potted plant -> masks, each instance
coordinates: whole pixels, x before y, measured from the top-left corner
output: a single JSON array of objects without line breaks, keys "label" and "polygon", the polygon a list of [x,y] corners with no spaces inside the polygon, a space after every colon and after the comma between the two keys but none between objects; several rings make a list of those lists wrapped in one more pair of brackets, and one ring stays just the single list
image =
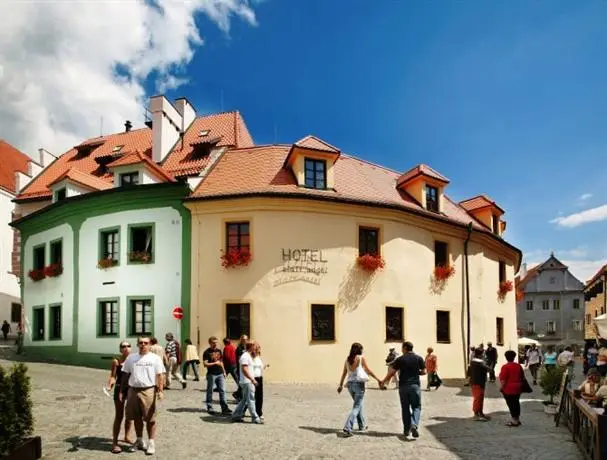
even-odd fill
[{"label": "potted plant", "polygon": [[246,266],[251,262],[252,256],[248,248],[232,248],[227,251],[223,251],[223,252],[220,258],[223,267],[227,268],[239,266]]},{"label": "potted plant", "polygon": [[111,258],[104,258],[100,260],[99,259],[97,266],[97,268],[101,269],[105,269],[110,268],[117,265],[118,261]]},{"label": "potted plant", "polygon": [[144,251],[133,251],[129,253],[129,261],[131,262],[146,263],[150,263],[152,259],[151,253]]},{"label": "potted plant", "polygon": [[434,268],[434,280],[439,283],[444,283],[455,274],[455,267],[448,265],[439,265]]},{"label": "potted plant", "polygon": [[512,281],[507,280],[500,283],[498,291],[497,290],[498,300],[503,303],[508,292],[511,292],[513,289],[513,285]]},{"label": "potted plant", "polygon": [[7,460],[36,460],[41,458],[41,437],[31,437],[33,430],[32,404],[30,394],[31,387],[26,365],[22,363],[14,364],[11,373],[7,373],[0,365],[0,458]]},{"label": "potted plant", "polygon": [[545,413],[552,415],[556,414],[557,405],[554,401],[554,397],[559,394],[563,375],[566,369],[563,367],[557,367],[553,369],[548,369],[544,367],[541,371],[539,383],[542,390],[543,394],[550,397],[549,401],[543,401]]},{"label": "potted plant", "polygon": [[357,257],[357,265],[364,270],[369,272],[373,272],[379,269],[383,269],[385,265],[383,258],[378,254],[365,254]]},{"label": "potted plant", "polygon": [[28,275],[32,281],[36,282],[41,280],[45,278],[45,276],[44,269],[33,269],[28,272]]},{"label": "potted plant", "polygon": [[45,277],[56,277],[62,274],[63,270],[62,264],[58,263],[54,264],[50,264],[44,268],[44,273]]}]

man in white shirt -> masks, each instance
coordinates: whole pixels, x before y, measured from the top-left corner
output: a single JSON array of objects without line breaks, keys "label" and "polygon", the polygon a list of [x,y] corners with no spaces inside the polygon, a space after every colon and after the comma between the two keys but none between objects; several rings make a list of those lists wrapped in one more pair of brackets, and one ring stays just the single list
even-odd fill
[{"label": "man in white shirt", "polygon": [[257,383],[253,374],[254,361],[253,360],[257,344],[252,341],[248,341],[245,346],[245,351],[241,356],[239,360],[239,386],[242,392],[242,397],[233,413],[232,418],[232,422],[242,422],[245,410],[249,409],[254,424],[262,424],[263,423],[256,411],[255,398],[255,390]]},{"label": "man in white shirt", "polygon": [[540,351],[534,343],[527,353],[527,367],[529,367],[533,380],[533,384],[537,386],[537,380],[538,372],[542,362],[542,356]]},{"label": "man in white shirt", "polygon": [[[122,368],[123,375],[121,384],[123,389],[129,387],[126,405],[126,420],[133,420],[134,422],[137,439],[131,450],[145,450],[148,455],[155,455],[155,429],[156,401],[163,399],[164,377],[165,369],[161,358],[150,351],[151,342],[149,337],[139,337],[138,342],[139,353],[130,354],[125,361]],[[143,441],[143,427],[145,421],[149,440],[147,446]]]}]

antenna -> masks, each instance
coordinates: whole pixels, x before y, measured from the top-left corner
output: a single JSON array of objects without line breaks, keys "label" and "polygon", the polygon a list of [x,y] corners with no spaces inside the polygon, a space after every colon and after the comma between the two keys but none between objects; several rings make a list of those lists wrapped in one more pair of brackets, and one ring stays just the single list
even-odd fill
[{"label": "antenna", "polygon": [[103,116],[101,116],[100,119],[100,137],[104,136],[103,135]]},{"label": "antenna", "polygon": [[277,142],[277,125],[278,124],[274,123],[274,142],[272,143],[276,144]]},{"label": "antenna", "polygon": [[224,92],[222,88],[220,91],[220,100],[221,112],[225,111],[224,110]]}]

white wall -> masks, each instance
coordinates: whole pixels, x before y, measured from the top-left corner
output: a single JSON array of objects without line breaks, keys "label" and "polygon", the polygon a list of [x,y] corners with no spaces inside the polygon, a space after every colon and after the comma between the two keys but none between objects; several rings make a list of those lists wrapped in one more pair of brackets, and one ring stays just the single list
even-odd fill
[{"label": "white wall", "polygon": [[[45,306],[45,341],[35,341],[33,345],[56,346],[72,345],[74,267],[72,263],[73,257],[73,235],[72,228],[67,224],[63,224],[29,237],[24,243],[23,265],[24,271],[24,297],[23,302],[26,319],[26,333],[25,344],[31,344],[33,322],[32,307]],[[33,267],[33,247],[45,242],[45,265],[49,265],[50,255],[50,242],[59,238],[63,238],[62,247],[63,273],[57,277],[45,279],[35,282],[29,278],[28,273]],[[50,304],[62,303],[62,340],[47,340],[50,332],[49,311]]]},{"label": "white wall", "polygon": [[51,191],[53,192],[53,202],[55,202],[54,196],[57,191],[63,188],[67,189],[66,190],[66,198],[70,198],[76,196],[82,195],[91,192],[92,190],[88,188],[79,185],[72,182],[66,179],[56,184],[51,187]]},{"label": "white wall", "polygon": [[[173,306],[181,304],[182,221],[179,212],[172,208],[160,208],[120,212],[89,218],[83,224],[80,231],[79,284],[79,336],[78,351],[96,353],[117,353],[119,342],[127,337],[127,296],[154,296],[154,335],[162,341],[166,332],[172,332],[179,338],[179,324],[171,315]],[[155,222],[154,251],[154,264],[128,264],[128,224]],[[120,265],[104,270],[97,268],[100,228],[120,226]],[[97,311],[97,299],[119,297],[120,337],[114,338],[97,337],[98,324]],[[102,284],[105,282],[113,282],[114,284]]]},{"label": "white wall", "polygon": [[[11,321],[11,303],[20,303],[20,290],[17,277],[12,274],[13,229],[9,225],[12,219],[11,214],[14,208],[14,203],[10,202],[14,196],[4,190],[0,190],[0,323],[5,320]],[[12,323],[13,334],[16,332],[17,323]]]}]

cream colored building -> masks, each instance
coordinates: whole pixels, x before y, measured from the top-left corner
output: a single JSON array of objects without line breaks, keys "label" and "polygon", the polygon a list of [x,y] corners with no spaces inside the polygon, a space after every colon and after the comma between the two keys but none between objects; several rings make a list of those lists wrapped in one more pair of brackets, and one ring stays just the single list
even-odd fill
[{"label": "cream colored building", "polygon": [[[185,204],[192,214],[191,337],[202,344],[212,335],[236,339],[242,332],[261,342],[264,360],[271,365],[265,377],[274,381],[337,382],[345,358],[353,341],[361,342],[371,367],[382,376],[386,370],[384,361],[390,347],[399,347],[403,340],[411,340],[420,355],[431,345],[439,358],[439,374],[444,378],[464,377],[468,346],[493,341],[500,354],[517,345],[515,294],[507,291],[520,264],[521,252],[503,240],[503,210],[484,195],[456,204],[445,195],[449,180],[424,164],[401,174],[347,155],[319,139],[309,136],[292,145],[263,146],[225,151]],[[373,271],[360,267],[359,256],[378,252],[385,266]],[[456,270],[447,281],[439,284],[433,276],[436,265],[450,266]],[[505,289],[503,298],[498,298],[500,283]]]}]

